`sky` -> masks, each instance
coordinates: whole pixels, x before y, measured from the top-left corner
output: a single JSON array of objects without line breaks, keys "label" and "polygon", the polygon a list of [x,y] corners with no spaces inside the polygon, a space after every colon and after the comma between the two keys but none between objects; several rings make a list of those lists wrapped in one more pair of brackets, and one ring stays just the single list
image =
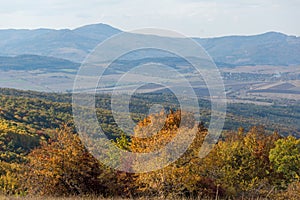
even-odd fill
[{"label": "sky", "polygon": [[0,0],[0,29],[6,29],[11,28],[20,29],[53,28],[57,29],[68,28],[72,29],[83,25],[99,23],[104,23],[120,29],[126,31],[143,28],[159,28],[175,31],[190,37],[212,37],[230,35],[250,35],[273,31],[281,32],[290,35],[300,36],[300,0],[217,0],[213,1],[209,0],[15,0],[11,1],[5,0]]}]

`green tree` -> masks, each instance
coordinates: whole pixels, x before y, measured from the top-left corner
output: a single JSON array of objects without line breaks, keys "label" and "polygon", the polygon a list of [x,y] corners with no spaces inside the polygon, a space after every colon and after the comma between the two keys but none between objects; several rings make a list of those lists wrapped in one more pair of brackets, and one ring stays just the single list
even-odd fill
[{"label": "green tree", "polygon": [[[203,170],[206,175],[214,180],[224,188],[229,196],[244,196],[248,195],[251,196],[264,195],[263,193],[270,189],[272,183],[273,175],[272,168],[268,157],[270,149],[274,147],[274,143],[279,137],[277,133],[270,135],[265,134],[263,129],[259,127],[253,127],[246,135],[241,128],[238,132],[230,132],[224,141],[220,141],[210,153],[203,161]],[[256,191],[260,191],[260,194]]]},{"label": "green tree", "polygon": [[295,179],[299,181],[300,177],[300,140],[292,136],[288,136],[287,138],[284,138],[277,141],[274,148],[270,151],[270,157],[269,155],[270,160],[274,166],[275,171],[279,173],[282,173],[284,177],[287,182],[291,182]]}]

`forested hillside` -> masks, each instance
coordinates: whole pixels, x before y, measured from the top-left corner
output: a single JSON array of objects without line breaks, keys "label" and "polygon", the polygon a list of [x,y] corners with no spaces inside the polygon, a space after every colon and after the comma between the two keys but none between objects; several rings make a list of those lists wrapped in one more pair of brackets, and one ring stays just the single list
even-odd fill
[{"label": "forested hillside", "polygon": [[[229,105],[227,118],[224,131],[219,141],[212,151],[204,159],[197,156],[207,132],[210,114],[208,101],[200,101],[202,123],[194,127],[183,127],[187,135],[191,130],[196,130],[196,138],[188,149],[179,160],[160,170],[147,173],[133,174],[117,171],[110,169],[94,158],[86,149],[77,135],[73,123],[71,99],[71,94],[42,93],[9,89],[0,89],[0,193],[7,195],[42,195],[46,196],[95,195],[110,197],[159,197],[176,198],[180,197],[189,198],[215,198],[216,194],[219,198],[245,198],[296,199],[300,198],[300,140],[293,136],[299,136],[299,106],[295,105],[290,107],[270,106],[260,106],[249,104],[237,104]],[[181,113],[173,97],[166,94],[160,94],[134,95],[131,100],[130,108],[133,120],[137,122],[137,126],[132,137],[125,136],[114,121],[110,108],[110,95],[98,94],[96,103],[98,120],[102,128],[111,141],[121,149],[134,152],[151,152],[161,148],[173,138],[180,129],[179,125],[182,118],[191,115],[187,113]],[[145,138],[134,137],[143,134],[142,128],[147,127],[151,132],[151,120],[156,119],[162,114],[166,114],[167,118],[162,129],[151,137]],[[148,116],[148,110],[152,104],[163,104],[166,113],[155,114]],[[134,169],[140,166],[134,162],[125,164]],[[116,159],[113,153],[111,159]]]},{"label": "forested hillside", "polygon": [[[5,30],[0,30],[0,56],[10,56],[23,55],[24,53],[36,55],[49,56],[66,59],[75,62],[82,62],[87,55],[99,44],[110,37],[123,32],[123,31],[105,24],[92,24],[70,30],[66,29],[57,30],[51,29],[40,29],[30,30],[26,29],[16,30],[11,29]],[[232,36],[209,38],[194,38],[212,57],[219,66],[263,65],[273,65],[278,66],[287,65],[299,65],[300,61],[299,56],[300,49],[299,47],[300,41],[299,37],[286,35],[278,32],[268,32],[263,34],[248,36]],[[40,44],[43,40],[43,45]]]}]

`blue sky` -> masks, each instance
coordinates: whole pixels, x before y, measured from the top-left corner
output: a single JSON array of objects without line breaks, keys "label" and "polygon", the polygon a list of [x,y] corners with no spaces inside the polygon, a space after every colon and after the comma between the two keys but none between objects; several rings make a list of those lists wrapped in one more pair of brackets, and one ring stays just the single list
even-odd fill
[{"label": "blue sky", "polygon": [[123,30],[130,30],[147,27],[168,29],[176,31],[189,36],[209,37],[229,35],[249,35],[272,31],[282,32],[287,34],[300,36],[300,27],[299,23],[300,15],[300,0],[265,0],[261,1],[257,0],[246,1],[240,0],[217,0],[215,1],[203,0],[102,0],[18,0],[8,1],[0,0],[0,29],[13,28],[28,28],[32,29],[41,27],[48,28],[74,28],[85,24],[102,23],[106,23]]}]

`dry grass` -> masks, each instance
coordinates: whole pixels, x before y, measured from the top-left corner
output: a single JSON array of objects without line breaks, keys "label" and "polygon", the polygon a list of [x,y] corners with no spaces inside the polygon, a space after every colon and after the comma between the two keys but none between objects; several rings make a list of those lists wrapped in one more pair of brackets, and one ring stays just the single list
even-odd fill
[{"label": "dry grass", "polygon": [[[130,200],[130,199],[114,197],[110,198],[98,197],[87,196],[83,197],[75,197],[77,196],[69,197],[43,197],[45,196],[37,197],[22,197],[4,196],[0,196],[0,200]],[[139,198],[134,199],[136,200],[164,200],[164,198],[148,198],[143,197]],[[190,199],[182,198],[181,200],[192,200]],[[198,199],[194,199],[196,200],[200,200],[200,198]],[[179,198],[178,200],[180,200]]]},{"label": "dry grass", "polygon": [[111,198],[93,197],[74,197],[76,196],[70,197],[46,197],[42,196],[38,197],[39,196],[33,197],[23,197],[5,196],[0,196],[0,200],[121,200],[121,198]]}]

